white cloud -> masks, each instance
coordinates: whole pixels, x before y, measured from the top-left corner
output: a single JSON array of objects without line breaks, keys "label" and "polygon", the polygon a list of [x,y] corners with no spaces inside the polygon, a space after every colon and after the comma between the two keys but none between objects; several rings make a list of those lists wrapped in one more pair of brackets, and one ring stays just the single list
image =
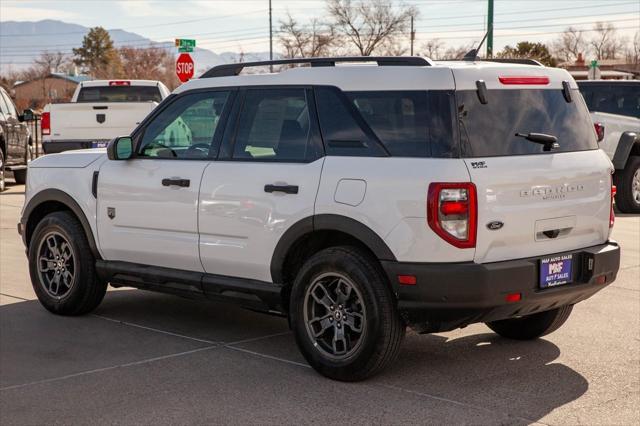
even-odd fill
[{"label": "white cloud", "polygon": [[0,21],[36,21],[46,19],[70,20],[78,18],[77,13],[67,11],[51,9],[27,7],[5,6],[0,1]]}]

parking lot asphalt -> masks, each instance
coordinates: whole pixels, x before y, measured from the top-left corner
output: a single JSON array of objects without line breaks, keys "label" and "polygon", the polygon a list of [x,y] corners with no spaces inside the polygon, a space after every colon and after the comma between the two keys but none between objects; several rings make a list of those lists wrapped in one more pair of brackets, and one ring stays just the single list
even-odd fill
[{"label": "parking lot asphalt", "polygon": [[574,308],[571,318],[559,331],[536,341],[517,342],[500,339],[481,323],[448,333],[421,336],[409,331],[396,364],[370,380],[358,383],[338,383],[319,376],[305,362],[297,350],[285,319],[254,313],[230,305],[190,300],[138,290],[110,290],[95,313],[81,317],[62,317],[49,314],[37,302],[28,277],[27,262],[16,227],[24,196],[24,186],[13,185],[0,196],[0,424],[202,424],[207,423],[298,424],[302,423],[409,424],[640,424],[640,216],[618,215],[613,235],[623,248],[621,270],[615,283]]}]

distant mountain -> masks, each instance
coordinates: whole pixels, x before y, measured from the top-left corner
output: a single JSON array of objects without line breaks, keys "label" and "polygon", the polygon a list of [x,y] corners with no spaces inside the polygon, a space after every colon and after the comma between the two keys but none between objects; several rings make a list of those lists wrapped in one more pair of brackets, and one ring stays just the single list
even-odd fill
[{"label": "distant mountain", "polygon": [[[84,35],[90,31],[88,27],[55,20],[44,20],[35,22],[22,22],[10,21],[0,22],[0,74],[13,70],[27,69],[39,55],[44,51],[56,52],[60,51],[72,55],[72,48],[81,46]],[[109,32],[116,47],[130,46],[137,47],[157,46],[176,53],[175,48],[171,42],[157,42],[137,34],[119,29],[110,29]],[[196,65],[197,75],[214,66],[222,63],[238,61],[241,55],[235,52],[225,52],[218,54],[206,49],[196,48],[192,55]],[[243,54],[243,61],[258,60],[267,60],[269,56],[268,52],[248,53]]]}]

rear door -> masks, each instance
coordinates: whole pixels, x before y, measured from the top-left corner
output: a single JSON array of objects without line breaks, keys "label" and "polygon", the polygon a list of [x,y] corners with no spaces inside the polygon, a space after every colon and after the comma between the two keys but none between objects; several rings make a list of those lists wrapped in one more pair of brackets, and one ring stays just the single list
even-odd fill
[{"label": "rear door", "polygon": [[[478,194],[478,222],[475,261],[481,263],[543,255],[581,248],[606,242],[609,232],[611,163],[597,145],[595,133],[586,107],[576,88],[571,90],[572,100],[567,103],[560,85],[553,82],[543,85],[529,85],[487,90],[487,103],[482,105],[476,90],[461,90],[456,93],[458,106],[462,154]],[[559,147],[546,152],[543,145],[515,134],[527,134],[533,132],[556,136]]]},{"label": "rear door", "polygon": [[262,281],[271,282],[270,262],[277,243],[286,230],[301,219],[312,216],[323,163],[321,141],[318,130],[312,90],[305,87],[243,89],[237,106],[235,125],[230,125],[218,161],[212,162],[204,172],[200,194],[199,209],[200,253],[203,266],[207,273],[248,278]]}]

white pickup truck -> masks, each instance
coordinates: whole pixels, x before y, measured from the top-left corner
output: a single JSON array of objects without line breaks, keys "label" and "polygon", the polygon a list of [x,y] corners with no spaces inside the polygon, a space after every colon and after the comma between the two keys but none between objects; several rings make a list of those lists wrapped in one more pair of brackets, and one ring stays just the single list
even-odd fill
[{"label": "white pickup truck", "polygon": [[170,92],[164,84],[158,81],[144,80],[96,80],[79,83],[70,103],[56,103],[46,105],[42,116],[43,149],[46,154],[81,148],[105,147],[109,141],[115,137],[129,134]]},{"label": "white pickup truck", "polygon": [[578,82],[579,88],[587,104],[597,131],[601,147],[611,159],[615,168],[614,181],[617,187],[616,206],[622,213],[640,213],[640,81],[631,81],[596,80]]}]

